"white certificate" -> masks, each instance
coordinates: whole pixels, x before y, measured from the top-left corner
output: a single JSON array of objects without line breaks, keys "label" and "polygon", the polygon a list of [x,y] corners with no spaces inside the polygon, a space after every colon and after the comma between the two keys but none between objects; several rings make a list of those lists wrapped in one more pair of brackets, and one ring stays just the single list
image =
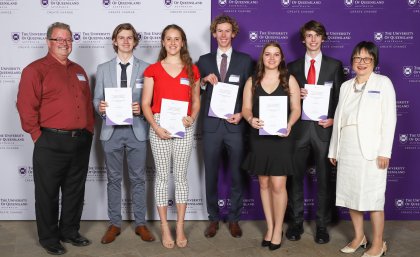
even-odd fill
[{"label": "white certificate", "polygon": [[288,116],[287,105],[287,96],[259,96],[259,117],[264,123],[263,128],[259,129],[259,135],[285,135],[287,132],[287,120]]},{"label": "white certificate", "polygon": [[214,117],[225,119],[229,118],[234,114],[234,110],[236,102],[239,86],[232,84],[218,82],[213,88],[212,96],[210,104],[208,115]]},{"label": "white certificate", "polygon": [[131,88],[105,88],[105,100],[108,105],[106,108],[106,125],[133,125],[132,102],[132,92]]},{"label": "white certificate", "polygon": [[186,131],[182,121],[183,117],[187,116],[188,108],[188,102],[184,101],[172,100],[163,98],[161,103],[160,122],[160,126],[170,132],[172,137],[183,138]]},{"label": "white certificate", "polygon": [[302,113],[301,120],[307,120],[318,121],[327,119],[331,87],[323,85],[313,85],[305,84],[305,89],[307,89],[308,93],[304,100],[303,99]]}]

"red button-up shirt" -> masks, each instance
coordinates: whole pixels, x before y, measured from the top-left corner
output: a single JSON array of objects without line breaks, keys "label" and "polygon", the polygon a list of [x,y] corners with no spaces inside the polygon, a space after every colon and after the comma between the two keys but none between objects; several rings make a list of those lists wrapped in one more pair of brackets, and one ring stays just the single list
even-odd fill
[{"label": "red button-up shirt", "polygon": [[38,139],[41,134],[40,128],[45,127],[65,130],[86,129],[93,133],[94,123],[94,118],[93,107],[91,101],[91,93],[87,75],[81,66],[69,60],[66,65],[61,64],[52,55],[48,54],[43,58],[39,59],[30,64],[23,70],[19,86],[17,98],[17,106],[20,117],[23,130],[30,134],[34,141]]}]

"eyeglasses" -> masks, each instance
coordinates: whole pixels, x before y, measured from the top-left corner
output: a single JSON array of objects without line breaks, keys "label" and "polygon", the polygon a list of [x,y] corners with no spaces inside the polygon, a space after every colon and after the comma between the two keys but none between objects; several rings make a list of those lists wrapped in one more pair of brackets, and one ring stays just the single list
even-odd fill
[{"label": "eyeglasses", "polygon": [[370,64],[373,60],[373,58],[369,57],[363,57],[365,58],[359,57],[353,57],[353,62],[357,63],[361,63],[362,61],[366,64]]},{"label": "eyeglasses", "polygon": [[52,38],[48,39],[51,41],[55,41],[59,43],[60,44],[64,44],[65,41],[67,44],[71,44],[73,41],[73,39],[66,39],[62,38],[58,37],[60,38]]}]

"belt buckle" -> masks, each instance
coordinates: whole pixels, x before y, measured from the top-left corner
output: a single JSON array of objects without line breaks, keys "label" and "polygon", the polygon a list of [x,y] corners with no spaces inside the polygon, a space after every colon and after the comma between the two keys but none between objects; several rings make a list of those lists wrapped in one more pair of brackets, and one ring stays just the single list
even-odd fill
[{"label": "belt buckle", "polygon": [[74,137],[79,137],[81,134],[82,133],[81,130],[75,130],[71,131],[71,136]]}]

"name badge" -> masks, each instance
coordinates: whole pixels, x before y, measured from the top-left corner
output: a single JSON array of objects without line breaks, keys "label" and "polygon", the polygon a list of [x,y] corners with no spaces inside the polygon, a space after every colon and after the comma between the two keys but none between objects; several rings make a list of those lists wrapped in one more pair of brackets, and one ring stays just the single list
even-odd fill
[{"label": "name badge", "polygon": [[189,82],[188,78],[180,78],[180,83],[181,85],[185,85],[189,86]]},{"label": "name badge", "polygon": [[239,83],[240,79],[240,77],[241,76],[237,75],[232,74],[232,76],[231,74],[228,81],[230,82]]},{"label": "name badge", "polygon": [[86,79],[84,75],[82,74],[78,73],[76,74],[79,81],[86,81]]},{"label": "name badge", "polygon": [[326,86],[331,88],[333,86],[333,82],[331,81],[326,81],[324,84],[324,86]]},{"label": "name badge", "polygon": [[380,95],[380,91],[374,90],[369,90],[368,92],[368,96],[373,99],[379,99]]},{"label": "name badge", "polygon": [[144,78],[138,78],[140,79],[136,79],[135,82],[135,88],[143,88]]}]

